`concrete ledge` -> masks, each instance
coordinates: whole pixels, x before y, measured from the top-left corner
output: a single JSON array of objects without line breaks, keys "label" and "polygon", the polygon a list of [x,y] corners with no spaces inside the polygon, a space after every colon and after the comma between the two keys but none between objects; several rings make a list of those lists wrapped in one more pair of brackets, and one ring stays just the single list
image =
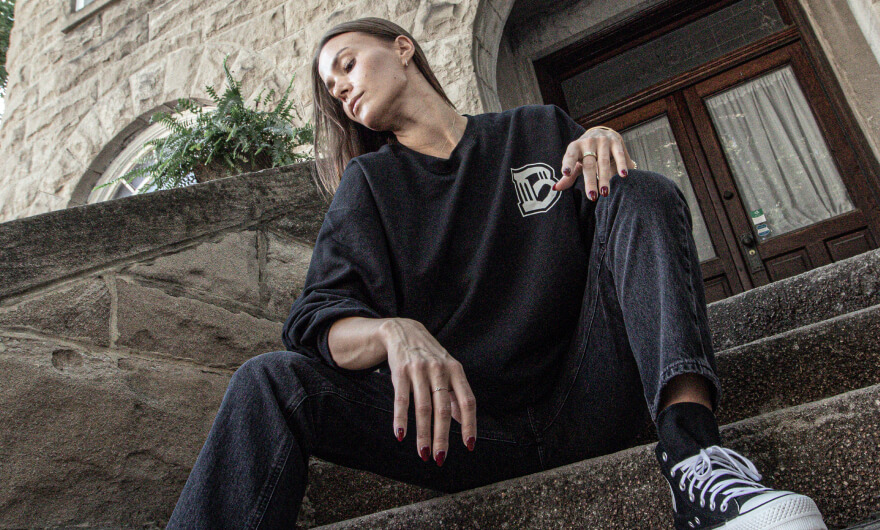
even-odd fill
[{"label": "concrete ledge", "polygon": [[716,352],[875,305],[880,304],[880,250],[874,250],[742,293],[708,305],[709,326],[712,331],[714,348]]},{"label": "concrete ledge", "polygon": [[[431,528],[457,529],[472,528],[595,528],[646,529],[671,528],[671,506],[668,487],[660,475],[651,444],[475,489],[322,527],[327,530],[384,528],[389,529]],[[807,494],[817,502],[830,528],[839,527],[863,520],[880,508],[880,484],[876,479],[876,462],[880,461],[880,389],[879,385],[736,423],[721,429],[726,446],[750,458],[762,473],[766,484]]]},{"label": "concrete ledge", "polygon": [[295,219],[285,219],[280,228],[288,234],[313,242],[321,225],[328,203],[321,199],[313,181],[314,162],[300,164],[230,177],[192,186],[167,190],[47,213],[0,224],[0,299],[64,278],[134,258],[159,249],[234,227],[245,227],[275,220],[285,215]]}]

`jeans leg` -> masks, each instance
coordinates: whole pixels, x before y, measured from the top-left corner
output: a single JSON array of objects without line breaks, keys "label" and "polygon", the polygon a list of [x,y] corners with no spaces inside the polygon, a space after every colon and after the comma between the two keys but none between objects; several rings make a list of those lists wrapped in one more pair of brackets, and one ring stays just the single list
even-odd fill
[{"label": "jeans leg", "polygon": [[344,466],[370,471],[393,479],[441,491],[454,492],[540,471],[540,460],[530,436],[526,414],[497,417],[477,413],[478,437],[472,453],[462,443],[460,423],[451,421],[448,456],[441,468],[432,459],[425,463],[417,454],[414,408],[411,403],[405,439],[399,443],[393,433],[393,387],[389,375],[376,372],[342,373],[320,361],[295,352],[280,351],[259,355],[245,362],[233,375],[211,429],[173,511],[167,528],[293,528],[307,485],[309,455]]},{"label": "jeans leg", "polygon": [[713,408],[717,408],[721,390],[715,371],[715,362],[708,322],[701,271],[692,234],[692,217],[685,199],[678,186],[664,175],[633,169],[626,178],[612,177],[609,196],[598,200],[595,213],[596,228],[590,252],[589,274],[575,339],[565,363],[561,383],[550,399],[529,410],[539,441],[540,453],[546,467],[553,467],[622,449],[644,429],[647,418],[656,421],[661,390],[672,377],[685,373],[699,373],[711,381]]}]

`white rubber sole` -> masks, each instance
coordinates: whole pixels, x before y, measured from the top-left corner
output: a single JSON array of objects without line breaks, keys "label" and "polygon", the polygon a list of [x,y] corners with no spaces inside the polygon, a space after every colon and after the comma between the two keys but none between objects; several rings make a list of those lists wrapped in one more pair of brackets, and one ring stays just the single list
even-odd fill
[{"label": "white rubber sole", "polygon": [[790,495],[779,499],[741,516],[723,526],[723,530],[828,530],[815,502],[808,497],[801,495]]}]

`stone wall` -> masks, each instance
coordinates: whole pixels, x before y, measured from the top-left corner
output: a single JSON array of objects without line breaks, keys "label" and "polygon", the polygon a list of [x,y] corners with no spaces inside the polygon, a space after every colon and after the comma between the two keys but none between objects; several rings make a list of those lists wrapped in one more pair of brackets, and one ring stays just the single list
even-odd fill
[{"label": "stone wall", "polygon": [[[33,216],[0,224],[0,405],[0,528],[73,526],[132,527],[164,527],[210,429],[232,373],[247,359],[265,352],[284,350],[280,334],[290,306],[302,289],[314,242],[327,208],[313,183],[314,164],[308,163]],[[307,527],[428,498],[434,493],[311,459],[310,482],[298,525]],[[353,484],[362,492],[339,502],[337,492]],[[377,503],[373,496],[385,491],[386,498]]]},{"label": "stone wall", "polygon": [[69,13],[69,1],[18,0],[8,59],[9,81],[6,109],[0,135],[0,222],[81,204],[107,165],[135,134],[147,126],[150,115],[183,96],[209,100],[204,86],[221,87],[224,79],[221,62],[228,52],[232,74],[243,81],[243,92],[252,99],[265,87],[283,91],[295,74],[293,98],[299,102],[303,120],[311,120],[311,85],[309,70],[313,49],[323,33],[337,23],[363,16],[382,16],[408,29],[423,47],[449,97],[462,113],[478,113],[481,109],[477,94],[471,52],[472,31],[478,0],[427,2],[408,0],[333,2],[325,0],[245,0],[221,3],[192,0],[97,1],[95,11],[81,20]]}]

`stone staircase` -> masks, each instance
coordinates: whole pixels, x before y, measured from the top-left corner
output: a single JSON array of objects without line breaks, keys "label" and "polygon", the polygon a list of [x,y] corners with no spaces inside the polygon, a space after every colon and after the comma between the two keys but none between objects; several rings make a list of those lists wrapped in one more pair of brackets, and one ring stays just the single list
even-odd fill
[{"label": "stone staircase", "polygon": [[[0,528],[163,528],[215,416],[231,373],[245,360],[262,352],[282,349],[280,331],[290,305],[301,289],[313,242],[328,204],[314,192],[312,164],[304,164],[51,213],[0,224],[0,466]],[[708,310],[725,396],[718,414],[726,445],[753,459],[769,484],[805,493],[816,499],[831,528],[880,529],[880,251],[872,251],[711,304]],[[671,528],[669,494],[653,459],[651,433],[634,448],[449,496],[312,458],[309,485],[296,528]]]}]

